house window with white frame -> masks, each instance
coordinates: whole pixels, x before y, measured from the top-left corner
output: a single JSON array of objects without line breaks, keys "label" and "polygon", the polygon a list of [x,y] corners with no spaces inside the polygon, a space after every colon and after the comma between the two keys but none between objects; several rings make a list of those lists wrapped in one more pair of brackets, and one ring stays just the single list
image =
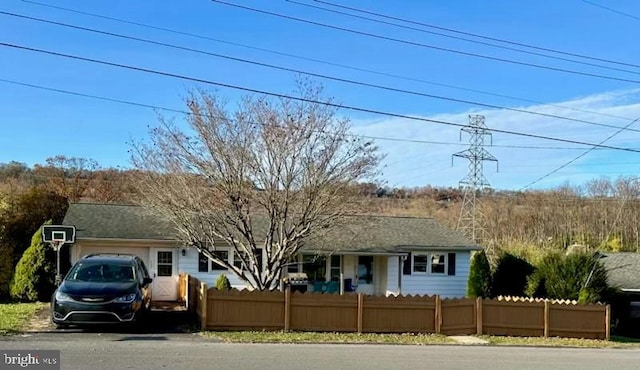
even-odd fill
[{"label": "house window with white frame", "polygon": [[[215,262],[202,252],[199,252],[198,259],[198,272],[204,272],[226,270],[228,269],[222,265]],[[229,250],[216,250],[210,252],[213,256],[228,263],[229,261]]]},{"label": "house window with white frame", "polygon": [[[219,259],[228,263],[229,263],[229,251],[227,250],[215,250],[217,251],[212,251],[213,256]],[[212,271],[219,270],[227,270],[227,267],[223,266],[224,265],[219,264],[212,260],[211,263],[211,269]]]},{"label": "house window with white frame", "polygon": [[443,274],[441,275],[447,274],[447,253],[435,252],[431,253],[413,253],[413,266],[412,271],[416,274],[435,274],[433,275]]},{"label": "house window with white frame", "polygon": [[431,253],[430,264],[430,273],[435,274],[445,274],[446,272],[446,262],[447,254],[441,253],[433,253],[432,255]]},{"label": "house window with white frame", "polygon": [[413,272],[416,273],[421,273],[426,274],[428,270],[428,264],[429,258],[428,254],[414,254],[413,257]]},{"label": "house window with white frame", "polygon": [[239,269],[241,270],[245,270],[246,268],[245,264],[239,251],[235,250],[233,252],[233,265]]}]

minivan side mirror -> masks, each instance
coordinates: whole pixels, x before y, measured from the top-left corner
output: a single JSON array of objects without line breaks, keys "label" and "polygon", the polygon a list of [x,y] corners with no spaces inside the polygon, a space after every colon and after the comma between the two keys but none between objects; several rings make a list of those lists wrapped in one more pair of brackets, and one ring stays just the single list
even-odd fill
[{"label": "minivan side mirror", "polygon": [[142,286],[147,286],[145,285],[151,284],[153,279],[149,277],[144,277],[146,278],[143,278]]}]

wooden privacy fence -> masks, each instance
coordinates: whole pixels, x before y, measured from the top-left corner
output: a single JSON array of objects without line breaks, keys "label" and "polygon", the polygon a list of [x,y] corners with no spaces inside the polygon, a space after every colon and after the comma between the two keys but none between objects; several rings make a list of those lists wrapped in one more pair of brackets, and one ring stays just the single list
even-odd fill
[{"label": "wooden privacy fence", "polygon": [[208,293],[206,284],[191,276],[185,273],[179,274],[178,285],[178,300],[185,303],[188,310],[191,312],[196,314],[200,322],[206,322],[205,317],[207,310]]},{"label": "wooden privacy fence", "polygon": [[360,294],[350,294],[346,295],[290,292],[263,292],[244,290],[219,291],[214,288],[207,289],[207,285],[187,275],[184,279],[184,296],[180,296],[186,302],[189,310],[198,316],[203,330],[277,330],[376,333],[432,333],[448,335],[482,334],[512,336],[551,336],[581,338],[609,339],[610,306],[606,305],[583,305],[545,300],[517,299],[497,300],[476,298],[442,299],[438,296],[372,296]]}]

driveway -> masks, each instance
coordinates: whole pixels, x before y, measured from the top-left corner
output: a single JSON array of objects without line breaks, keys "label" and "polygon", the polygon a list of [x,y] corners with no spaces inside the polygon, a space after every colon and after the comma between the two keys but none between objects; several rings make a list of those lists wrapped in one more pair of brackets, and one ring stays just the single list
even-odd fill
[{"label": "driveway", "polygon": [[150,312],[149,316],[145,324],[137,327],[117,326],[99,326],[82,328],[76,327],[72,327],[65,329],[57,329],[50,319],[50,312],[48,308],[40,311],[31,321],[25,330],[26,334],[47,333],[90,333],[115,334],[119,333],[126,334],[138,333],[157,334],[180,333],[187,333],[194,332],[197,327],[194,318],[185,310],[175,309],[171,306],[164,305],[158,308],[153,308]]}]

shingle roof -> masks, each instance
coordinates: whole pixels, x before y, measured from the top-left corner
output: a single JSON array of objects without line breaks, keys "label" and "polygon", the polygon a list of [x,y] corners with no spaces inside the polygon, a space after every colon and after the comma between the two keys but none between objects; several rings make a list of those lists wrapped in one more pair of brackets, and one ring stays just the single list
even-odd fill
[{"label": "shingle roof", "polygon": [[626,252],[620,252],[616,253],[604,253],[601,260],[603,263],[607,272],[608,280],[608,285],[622,289],[631,289],[635,290],[640,289],[640,253]]},{"label": "shingle roof", "polygon": [[109,239],[113,238],[128,239],[147,239],[170,240],[175,239],[175,234],[172,225],[164,219],[153,214],[143,207],[126,205],[80,203],[70,204],[62,224],[76,226],[76,238],[104,238]]},{"label": "shingle roof", "polygon": [[396,252],[415,251],[438,248],[457,249],[479,249],[479,247],[460,233],[448,228],[431,218],[400,217],[382,216],[348,216],[342,225],[318,236],[310,238],[306,243],[308,249],[312,249],[328,251],[332,250],[349,251],[363,251],[368,250],[373,251]]},{"label": "shingle roof", "polygon": [[[305,250],[322,251],[329,252],[334,251],[349,252],[394,253],[432,249],[481,249],[475,244],[460,233],[449,229],[430,218],[379,216],[347,216],[342,224],[305,241]],[[70,205],[63,223],[69,225],[75,225],[77,230],[77,239],[89,238],[149,239],[168,240],[176,239],[172,224],[143,207],[136,206],[78,203]],[[260,230],[265,220],[255,217],[254,229]]]}]

